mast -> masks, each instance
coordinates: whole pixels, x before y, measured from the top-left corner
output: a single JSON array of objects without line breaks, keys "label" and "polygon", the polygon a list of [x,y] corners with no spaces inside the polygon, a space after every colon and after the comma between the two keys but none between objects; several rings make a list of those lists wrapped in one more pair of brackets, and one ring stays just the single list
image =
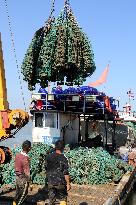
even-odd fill
[{"label": "mast", "polygon": [[0,108],[1,112],[2,110],[6,110],[10,107],[9,106],[7,99],[7,90],[6,86],[5,71],[4,67],[3,52],[2,47],[1,32],[0,35]]}]

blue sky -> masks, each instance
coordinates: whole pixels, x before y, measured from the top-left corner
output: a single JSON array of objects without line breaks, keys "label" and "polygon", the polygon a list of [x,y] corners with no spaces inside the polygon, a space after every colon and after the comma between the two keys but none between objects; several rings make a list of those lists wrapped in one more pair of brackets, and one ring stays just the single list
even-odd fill
[{"label": "blue sky", "polygon": [[[127,91],[131,88],[134,93],[136,94],[136,53],[136,0],[71,0],[70,2],[73,11],[79,24],[88,36],[91,42],[95,58],[96,70],[94,74],[86,81],[86,85],[90,82],[97,80],[110,60],[110,69],[107,81],[104,85],[97,87],[99,91],[103,91],[108,95],[116,98],[120,98],[120,107],[127,102]],[[7,0],[10,18],[13,32],[18,63],[20,68],[22,62],[27,49],[36,30],[43,26],[49,15],[52,0],[25,0],[21,1],[15,0]],[[17,69],[13,52],[9,29],[4,0],[0,0],[0,31],[2,34],[3,47],[5,66],[7,83],[8,99],[10,104],[10,108],[23,108],[20,84],[19,82]],[[28,108],[30,100],[30,93],[25,82],[22,82],[25,101]],[[64,4],[64,0],[56,0],[55,9],[55,15],[58,15]],[[135,100],[132,107],[136,110]]]}]

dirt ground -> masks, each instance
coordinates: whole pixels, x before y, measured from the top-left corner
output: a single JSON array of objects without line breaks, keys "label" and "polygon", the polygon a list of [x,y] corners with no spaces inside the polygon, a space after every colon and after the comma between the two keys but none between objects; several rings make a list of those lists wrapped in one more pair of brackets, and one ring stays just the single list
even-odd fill
[{"label": "dirt ground", "polygon": [[[84,185],[78,185],[72,184],[72,187],[68,194],[68,205],[101,205],[111,196],[113,196],[116,186],[115,184],[101,185],[90,185],[92,186]],[[24,204],[25,205],[45,205],[45,201],[49,199],[48,198],[47,187],[37,186],[39,185],[34,185],[32,190],[29,190],[29,193],[27,199]],[[15,191],[7,191],[5,190],[4,192],[0,194],[0,205],[11,205],[12,203],[13,198],[15,194]]]}]

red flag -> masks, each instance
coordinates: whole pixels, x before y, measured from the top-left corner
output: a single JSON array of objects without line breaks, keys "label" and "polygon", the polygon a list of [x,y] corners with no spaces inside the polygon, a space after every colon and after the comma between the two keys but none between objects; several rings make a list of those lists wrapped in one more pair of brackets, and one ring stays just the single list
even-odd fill
[{"label": "red flag", "polygon": [[106,82],[107,77],[109,70],[109,64],[108,64],[102,74],[99,79],[94,82],[89,83],[88,86],[92,87],[96,87]]}]

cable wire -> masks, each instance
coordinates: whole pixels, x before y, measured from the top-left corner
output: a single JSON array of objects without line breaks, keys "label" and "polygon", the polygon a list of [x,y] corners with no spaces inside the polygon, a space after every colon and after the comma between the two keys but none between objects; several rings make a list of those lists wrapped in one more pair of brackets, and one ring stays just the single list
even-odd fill
[{"label": "cable wire", "polygon": [[15,59],[17,69],[19,80],[21,91],[22,98],[25,111],[26,111],[26,105],[24,96],[22,84],[20,72],[17,58],[15,46],[14,39],[14,35],[12,31],[11,20],[10,15],[9,17],[9,12],[8,7],[7,0],[4,0],[6,9],[6,13],[8,18],[9,29],[11,38],[13,51]]},{"label": "cable wire", "polygon": [[52,0],[52,5],[50,14],[49,18],[51,18],[53,13],[55,10],[55,0]]}]

